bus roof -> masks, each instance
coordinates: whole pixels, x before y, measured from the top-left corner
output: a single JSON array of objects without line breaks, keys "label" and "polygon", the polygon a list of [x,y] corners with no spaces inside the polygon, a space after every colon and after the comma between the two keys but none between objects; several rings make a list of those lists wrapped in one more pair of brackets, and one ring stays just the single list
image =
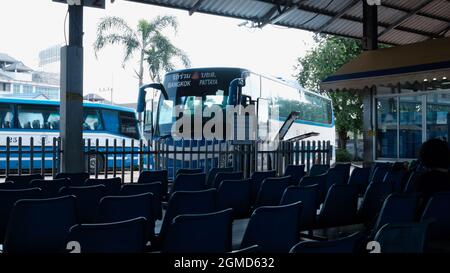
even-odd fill
[{"label": "bus roof", "polygon": [[[50,105],[59,106],[60,102],[59,100],[37,100],[18,98],[1,98],[0,96],[0,103],[8,103],[23,104],[44,105]],[[129,112],[135,112],[135,109],[121,106],[105,104],[87,101],[83,101],[83,106],[85,107],[96,108],[100,108],[120,111]]]}]

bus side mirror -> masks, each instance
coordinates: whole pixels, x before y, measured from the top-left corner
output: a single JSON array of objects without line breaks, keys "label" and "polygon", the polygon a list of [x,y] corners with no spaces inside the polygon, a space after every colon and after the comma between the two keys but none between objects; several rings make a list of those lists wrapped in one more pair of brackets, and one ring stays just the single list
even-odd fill
[{"label": "bus side mirror", "polygon": [[147,88],[151,88],[155,89],[160,90],[161,94],[163,95],[164,99],[169,100],[167,92],[162,84],[158,83],[153,83],[151,84],[144,85],[139,88],[139,94],[137,108],[137,112],[141,113],[145,111],[146,105],[146,96],[147,92],[145,91]]},{"label": "bus side mirror", "polygon": [[245,80],[241,78],[237,78],[233,80],[232,80],[230,84],[229,88],[228,105],[232,105],[235,106],[240,104],[240,96],[241,88],[245,85],[244,81]]}]

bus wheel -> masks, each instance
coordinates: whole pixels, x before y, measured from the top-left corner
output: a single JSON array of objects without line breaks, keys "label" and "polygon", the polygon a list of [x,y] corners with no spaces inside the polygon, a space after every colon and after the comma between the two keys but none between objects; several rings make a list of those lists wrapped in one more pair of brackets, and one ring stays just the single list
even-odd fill
[{"label": "bus wheel", "polygon": [[[90,174],[95,174],[96,170],[96,166],[98,166],[98,173],[103,172],[104,170],[104,157],[101,155],[89,155],[89,157],[87,161],[87,168],[86,168]],[[97,161],[98,159],[98,163]]]}]

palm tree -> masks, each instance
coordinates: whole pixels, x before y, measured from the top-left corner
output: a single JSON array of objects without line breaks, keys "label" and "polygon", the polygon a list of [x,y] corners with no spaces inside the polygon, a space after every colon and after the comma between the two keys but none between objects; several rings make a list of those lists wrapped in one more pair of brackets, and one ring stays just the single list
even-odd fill
[{"label": "palm tree", "polygon": [[173,57],[179,57],[184,66],[190,66],[190,61],[186,54],[172,44],[168,38],[163,35],[162,31],[170,26],[176,33],[178,26],[178,22],[174,16],[159,16],[150,21],[142,19],[138,22],[137,30],[132,29],[121,17],[108,17],[102,18],[97,28],[97,38],[93,46],[96,54],[107,45],[113,45],[118,44],[123,46],[124,50],[124,55],[122,63],[123,66],[134,54],[139,53],[139,70],[135,72],[139,81],[139,86],[143,86],[144,66],[144,60],[148,63],[151,80],[161,82],[161,72],[174,69],[174,65],[171,61]]}]

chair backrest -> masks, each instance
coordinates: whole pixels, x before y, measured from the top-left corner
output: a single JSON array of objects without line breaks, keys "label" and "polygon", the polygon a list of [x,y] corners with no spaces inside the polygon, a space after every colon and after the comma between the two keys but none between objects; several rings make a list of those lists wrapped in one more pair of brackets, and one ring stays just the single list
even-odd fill
[{"label": "chair backrest", "polygon": [[223,173],[229,172],[233,172],[234,169],[231,167],[227,167],[229,168],[214,168],[210,169],[207,175],[207,179],[206,183],[207,187],[212,187],[216,174],[220,172]]},{"label": "chair backrest", "polygon": [[351,163],[338,163],[332,168],[340,172],[344,177],[345,183],[347,183],[349,179],[351,167]]},{"label": "chair backrest", "polygon": [[106,195],[110,196],[118,194],[120,190],[122,185],[122,181],[120,177],[116,177],[112,178],[102,178],[104,179],[97,178],[99,179],[92,178],[86,179],[84,186],[88,186],[99,185],[104,185],[106,188]]},{"label": "chair backrest", "polygon": [[201,214],[214,212],[216,209],[216,189],[208,189],[210,190],[182,192],[184,191],[174,192],[170,197],[167,208],[161,227],[159,236],[163,241],[167,230],[172,221],[176,216],[184,214]]},{"label": "chair backrest", "polygon": [[76,197],[76,202],[77,216],[79,223],[91,223],[95,221],[98,207],[100,201],[106,194],[106,187],[103,185],[92,185],[94,186],[68,187],[64,187],[60,189],[60,195],[72,195]]},{"label": "chair backrest", "polygon": [[5,238],[4,247],[4,252],[20,252],[25,253],[48,252],[64,252],[66,239],[68,233],[70,228],[77,223],[75,209],[75,196],[64,196],[62,197],[47,199],[23,199],[16,202],[12,210]]},{"label": "chair backrest", "polygon": [[358,201],[358,196],[357,187],[350,185],[340,185],[336,184],[331,186],[330,190],[328,192],[324,203],[321,209],[317,219],[317,225],[322,228],[326,227],[330,227],[341,226],[351,224],[357,221],[356,217]]},{"label": "chair backrest", "polygon": [[70,180],[70,186],[83,186],[87,178],[88,180],[89,176],[89,173],[85,172],[80,172],[82,173],[60,173],[56,174],[56,179],[63,178],[69,178]]},{"label": "chair backrest", "polygon": [[257,196],[254,207],[267,206],[277,206],[280,202],[285,189],[289,186],[291,179],[290,175],[285,177],[266,178],[261,185],[260,189]]},{"label": "chair backrest", "polygon": [[144,252],[146,241],[147,243],[148,238],[146,238],[146,220],[143,216],[129,220],[109,223],[91,224],[81,224],[73,226],[70,230],[68,237],[67,242],[75,241],[79,243],[81,253],[140,253]]},{"label": "chair backrest", "polygon": [[154,235],[154,230],[156,217],[153,215],[154,211],[152,208],[154,201],[154,197],[152,193],[144,193],[144,194],[125,196],[107,196],[101,199],[98,208],[96,222],[99,223],[104,223],[122,221],[140,217],[146,218],[147,222],[147,238],[151,239]]},{"label": "chair backrest", "polygon": [[371,178],[370,182],[376,182],[374,183],[383,182],[385,177],[390,170],[391,169],[391,165],[387,163],[388,164],[379,165],[375,167],[371,176]]},{"label": "chair backrest", "polygon": [[260,248],[261,252],[280,253],[286,253],[299,241],[299,217],[292,217],[295,215],[300,215],[302,205],[301,201],[283,206],[274,206],[260,207],[255,210],[252,215],[247,226],[240,248],[244,248],[257,244]]},{"label": "chair backrest", "polygon": [[301,201],[302,203],[302,207],[300,215],[300,222],[299,226],[300,230],[309,230],[313,228],[316,220],[317,203],[317,199],[319,187],[318,185],[312,185],[310,186],[301,187],[299,186],[291,186],[286,189],[280,202],[280,205],[285,205],[290,204]]},{"label": "chair backrest", "polygon": [[162,196],[161,197],[162,187],[162,182],[154,182],[152,183],[131,183],[123,184],[120,191],[119,195],[123,196],[132,195],[136,195],[151,192],[154,197],[154,215],[156,215],[156,219],[161,220],[162,218],[162,206],[161,202]]},{"label": "chair backrest", "polygon": [[44,177],[40,174],[33,174],[29,175],[8,175],[5,179],[5,181],[12,181],[17,189],[21,188],[25,188],[29,187],[29,183],[33,180],[38,179],[44,179]]},{"label": "chair backrest", "polygon": [[323,175],[324,174],[329,170],[330,166],[326,164],[315,164],[314,166],[313,164],[308,174],[311,176]]},{"label": "chair backrest", "polygon": [[236,250],[229,252],[231,254],[242,254],[259,253],[260,251],[260,247],[257,245],[253,245],[248,247]]},{"label": "chair backrest", "polygon": [[64,187],[68,186],[70,180],[66,178],[58,178],[60,179],[48,180],[38,179],[30,181],[30,187],[37,188],[41,188],[43,196],[47,197],[48,198],[57,197],[59,194],[59,190]]},{"label": "chair backrest", "polygon": [[357,186],[359,194],[363,194],[366,190],[369,184],[370,170],[370,168],[361,168],[355,167],[357,168],[354,168],[348,181],[348,184]]},{"label": "chair backrest", "polygon": [[405,170],[397,170],[391,169],[393,170],[388,171],[383,181],[385,183],[391,184],[393,192],[402,192],[404,187],[404,181],[406,177],[407,173]]},{"label": "chair backrest", "polygon": [[30,188],[26,189],[22,189],[0,190],[0,242],[3,243],[8,222],[10,217],[11,211],[14,205],[18,200],[25,199],[37,199],[42,197],[42,193],[41,189],[37,188]]},{"label": "chair backrest", "polygon": [[205,189],[205,185],[206,175],[205,173],[196,173],[186,174],[182,173],[177,175],[174,181],[173,186],[171,190],[172,193],[176,191],[200,191]]},{"label": "chair backrest", "polygon": [[259,171],[253,172],[250,178],[251,180],[251,203],[253,204],[256,200],[257,195],[259,191],[261,185],[265,178],[274,177],[278,176],[276,170],[272,170],[268,171]]},{"label": "chair backrest", "polygon": [[415,192],[416,188],[416,183],[420,175],[420,172],[411,172],[408,178],[406,185],[404,189],[404,193],[411,193]]},{"label": "chair backrest", "polygon": [[428,222],[422,222],[420,223],[407,223],[393,224],[389,223],[382,226],[375,236],[374,240],[380,244],[381,250],[380,248],[381,253],[422,253],[424,250],[427,236]]},{"label": "chair backrest", "polygon": [[327,171],[326,175],[327,177],[325,187],[325,191],[328,192],[332,185],[336,184],[340,185],[347,184],[348,182],[348,174],[345,173],[345,169],[343,168],[331,168]]},{"label": "chair backrest", "polygon": [[429,227],[429,235],[431,240],[450,240],[450,214],[448,210],[450,207],[450,192],[440,192],[435,194],[429,200],[421,217],[421,221],[433,220]]},{"label": "chair backrest", "polygon": [[379,215],[375,224],[373,228],[372,234],[374,235],[381,227],[388,223],[405,223],[414,222],[419,199],[419,194],[402,194],[394,193],[389,195],[384,202]]},{"label": "chair backrest", "polygon": [[284,175],[285,176],[291,176],[291,178],[290,185],[294,185],[294,186],[298,185],[299,182],[301,178],[306,175],[305,169],[305,165],[288,165],[285,170]]},{"label": "chair backrest", "polygon": [[199,174],[204,172],[202,168],[191,169],[185,168],[181,168],[176,171],[176,176],[180,175],[181,174]]},{"label": "chair backrest", "polygon": [[168,193],[168,171],[166,170],[157,170],[153,171],[142,171],[140,174],[137,182],[140,183],[146,183],[161,182],[162,184],[162,191],[161,196],[164,198]]},{"label": "chair backrest", "polygon": [[223,253],[231,251],[232,231],[232,209],[227,209],[222,211],[205,214],[186,214],[175,217],[172,222],[162,243],[162,252],[171,253]]},{"label": "chair backrest", "polygon": [[373,182],[374,176],[377,169],[382,169],[384,170],[384,174],[380,173],[379,176],[381,177],[377,178],[377,182],[381,182],[384,177],[385,173],[390,170],[392,166],[392,164],[388,162],[376,162],[376,163],[372,165],[370,173],[369,182],[369,183]]},{"label": "chair backrest", "polygon": [[326,173],[321,175],[313,176],[307,176],[303,177],[300,181],[299,186],[303,187],[308,186],[314,185],[318,185],[319,187],[317,194],[318,194],[317,199],[317,207],[325,200],[326,194],[328,192],[325,191],[326,187],[327,177]]},{"label": "chair backrest", "polygon": [[381,182],[376,183],[372,182],[368,186],[363,198],[361,205],[359,209],[358,214],[359,219],[363,222],[369,222],[374,220],[374,219],[380,211],[387,196],[392,193],[392,188],[389,184]]},{"label": "chair backrest", "polygon": [[218,172],[215,177],[214,180],[212,187],[217,189],[222,181],[227,180],[239,180],[243,179],[243,173],[241,172]]},{"label": "chair backrest", "polygon": [[21,184],[16,185],[14,182],[10,181],[5,181],[4,183],[0,183],[0,190],[6,190],[21,189],[25,189],[29,188],[29,185],[24,185],[26,184],[21,185]]},{"label": "chair backrest", "polygon": [[250,182],[249,178],[244,180],[224,180],[219,186],[217,190],[217,210],[223,210],[229,208],[233,208],[233,218],[245,218],[249,217],[250,211]]},{"label": "chair backrest", "polygon": [[365,234],[362,232],[357,232],[348,236],[328,241],[307,241],[301,242],[294,246],[290,251],[290,253],[330,253],[328,254],[337,253],[357,253],[361,248],[361,246],[365,240]]}]

